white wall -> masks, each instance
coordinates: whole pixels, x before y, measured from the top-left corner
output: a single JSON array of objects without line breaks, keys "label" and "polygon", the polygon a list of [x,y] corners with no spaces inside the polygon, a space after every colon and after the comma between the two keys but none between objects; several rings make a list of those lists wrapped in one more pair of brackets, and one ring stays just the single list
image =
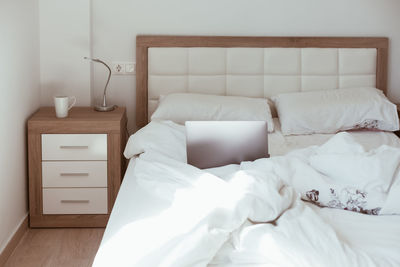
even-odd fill
[{"label": "white wall", "polygon": [[0,0],[0,95],[1,99],[0,110],[0,138],[1,142],[0,153],[0,253],[17,228],[26,216],[28,211],[27,198],[26,120],[39,106],[40,100],[39,77],[39,59],[38,0]]},{"label": "white wall", "polygon": [[42,106],[53,106],[53,96],[59,95],[76,96],[78,106],[86,106],[91,104],[90,62],[82,58],[91,55],[90,44],[91,33],[90,28],[90,0],[39,0],[40,7],[39,9],[40,17],[39,21],[40,25],[40,75],[42,97],[41,102]]},{"label": "white wall", "polygon": [[[384,36],[390,38],[389,80],[388,86],[389,96],[394,102],[400,102],[400,0],[337,0],[333,1],[309,0],[250,0],[171,0],[167,1],[157,0],[95,0],[92,7],[93,21],[93,55],[102,59],[109,63],[113,61],[135,61],[135,35],[140,34],[242,35],[279,36]],[[111,102],[128,107],[129,128],[134,130],[135,86],[135,76],[113,76],[110,83],[109,93]],[[104,66],[94,66],[94,96],[97,101],[104,86],[106,75]]]}]

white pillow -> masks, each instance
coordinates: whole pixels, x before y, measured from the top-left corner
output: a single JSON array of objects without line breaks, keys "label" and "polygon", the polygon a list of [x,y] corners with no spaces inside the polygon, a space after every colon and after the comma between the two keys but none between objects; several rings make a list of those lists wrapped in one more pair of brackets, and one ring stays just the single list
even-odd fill
[{"label": "white pillow", "polygon": [[176,94],[170,94],[162,98],[158,107],[151,117],[151,120],[170,120],[183,125],[187,121],[207,120],[220,121],[267,121],[269,133],[273,131],[273,122],[270,109],[267,100],[262,98],[253,98],[230,96],[207,95],[203,94],[178,93]]},{"label": "white pillow", "polygon": [[374,88],[349,88],[343,89],[304,92],[283,94],[272,97],[277,109],[282,131],[284,135],[297,134],[330,133],[335,133],[339,131],[354,129],[371,129],[389,131],[395,131],[399,129],[399,122],[396,105],[390,102],[384,95],[381,90]]}]

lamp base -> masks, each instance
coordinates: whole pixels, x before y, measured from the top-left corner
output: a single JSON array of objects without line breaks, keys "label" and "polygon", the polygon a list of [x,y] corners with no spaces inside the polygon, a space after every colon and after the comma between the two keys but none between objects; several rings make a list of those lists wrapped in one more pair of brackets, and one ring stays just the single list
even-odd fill
[{"label": "lamp base", "polygon": [[102,112],[107,112],[111,111],[115,109],[116,105],[110,106],[101,106],[97,105],[94,107],[95,111]]}]

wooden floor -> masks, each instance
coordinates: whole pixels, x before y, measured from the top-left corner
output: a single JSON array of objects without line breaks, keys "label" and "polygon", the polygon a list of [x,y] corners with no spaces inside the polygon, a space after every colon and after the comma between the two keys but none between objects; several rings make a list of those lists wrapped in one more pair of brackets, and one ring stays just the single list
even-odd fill
[{"label": "wooden floor", "polygon": [[21,240],[4,267],[80,267],[90,267],[92,263],[102,238],[104,232],[104,228],[70,228],[66,229],[29,229]]}]

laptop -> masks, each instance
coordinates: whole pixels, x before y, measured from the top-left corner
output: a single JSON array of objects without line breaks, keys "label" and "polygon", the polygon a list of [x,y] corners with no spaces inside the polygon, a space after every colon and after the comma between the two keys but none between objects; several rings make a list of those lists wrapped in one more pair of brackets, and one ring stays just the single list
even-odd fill
[{"label": "laptop", "polygon": [[188,121],[185,123],[186,129],[186,139],[187,163],[202,169],[222,166],[230,164],[239,164],[243,161],[253,161],[260,158],[265,158],[269,157],[268,150],[268,133],[267,122],[263,121]]}]

